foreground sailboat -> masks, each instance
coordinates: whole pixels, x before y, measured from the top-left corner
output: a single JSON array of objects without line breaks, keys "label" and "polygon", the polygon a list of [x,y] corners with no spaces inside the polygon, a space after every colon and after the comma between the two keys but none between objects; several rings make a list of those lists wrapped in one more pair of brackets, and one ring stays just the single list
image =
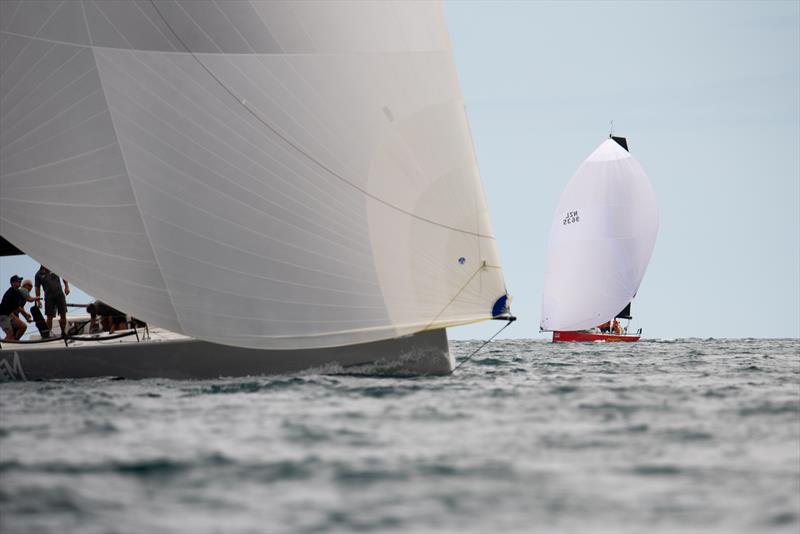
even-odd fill
[{"label": "foreground sailboat", "polygon": [[658,213],[655,195],[648,179],[637,160],[629,154],[626,138],[609,136],[581,165],[561,196],[550,233],[544,284],[540,330],[553,332],[553,341],[638,341],[642,330],[629,334],[627,325],[620,326],[617,319],[631,320],[631,300],[636,296],[652,253],[658,229]]},{"label": "foreground sailboat", "polygon": [[282,372],[334,362],[346,365],[413,358],[425,372],[446,373],[453,367],[444,328],[507,316],[506,292],[440,3],[423,2],[231,2],[154,0],[129,2],[2,2],[0,57],[3,84],[0,138],[0,236],[98,299],[168,333],[167,340],[122,340],[102,346],[82,342],[26,346],[2,343],[0,358],[34,378],[108,375],[194,377]]}]

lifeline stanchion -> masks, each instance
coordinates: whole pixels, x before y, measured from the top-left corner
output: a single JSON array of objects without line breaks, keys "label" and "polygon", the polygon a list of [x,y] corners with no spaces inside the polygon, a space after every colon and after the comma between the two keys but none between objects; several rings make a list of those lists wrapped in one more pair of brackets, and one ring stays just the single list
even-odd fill
[{"label": "lifeline stanchion", "polygon": [[468,356],[456,365],[452,370],[450,374],[452,374],[460,367],[467,362],[476,354],[481,350],[498,335],[513,322],[516,321],[516,317],[512,316],[508,318],[508,322],[501,328],[492,336],[482,344],[479,348],[475,350]]}]

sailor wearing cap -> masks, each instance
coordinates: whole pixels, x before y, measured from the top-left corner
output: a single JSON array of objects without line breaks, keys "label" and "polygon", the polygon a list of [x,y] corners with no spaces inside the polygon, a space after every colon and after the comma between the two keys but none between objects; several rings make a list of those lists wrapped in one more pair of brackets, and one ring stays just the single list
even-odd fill
[{"label": "sailor wearing cap", "polygon": [[23,314],[28,322],[31,322],[32,318],[30,314],[24,310],[25,299],[19,289],[23,279],[19,275],[15,275],[10,278],[10,287],[4,294],[0,306],[0,327],[5,333],[5,340],[16,340],[20,339],[28,327],[18,316],[19,312]]}]

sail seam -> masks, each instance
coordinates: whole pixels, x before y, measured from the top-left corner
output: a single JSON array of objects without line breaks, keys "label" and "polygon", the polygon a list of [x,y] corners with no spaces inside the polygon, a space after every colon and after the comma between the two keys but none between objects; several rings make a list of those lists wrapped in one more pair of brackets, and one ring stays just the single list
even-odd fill
[{"label": "sail seam", "polygon": [[[146,135],[153,138],[179,155],[202,167],[220,179],[246,194],[254,196],[279,209],[287,209],[276,201],[238,183],[205,164],[192,158],[169,142],[154,135],[139,123],[130,115],[117,111],[118,115],[137,127]],[[310,224],[319,227],[314,229],[304,228],[273,215],[221,190],[216,190],[217,193],[258,211],[266,215],[293,226],[304,232],[319,236],[326,232],[333,234],[350,244],[338,243],[357,253],[366,254],[363,250],[358,249],[364,245],[353,238],[345,235],[338,231],[308,219],[303,219]],[[252,180],[257,181],[256,177],[197,141],[181,132],[174,126],[160,118],[154,113],[146,109],[139,103],[130,98],[123,95],[145,114],[151,116],[154,120],[162,123],[176,135],[182,137],[196,147],[209,153],[226,165]],[[192,121],[162,99],[159,99],[167,106],[198,129],[216,139],[214,135]],[[184,175],[202,185],[213,188],[204,182],[194,177],[184,173]],[[331,225],[345,226],[340,222],[326,216]],[[302,202],[288,195],[284,195],[301,206],[306,207]],[[234,151],[239,152],[223,141],[219,140],[220,144],[226,145]],[[141,149],[152,154],[152,151],[139,145]],[[111,93],[119,93],[116,89],[110,88]],[[153,155],[160,160],[166,162],[158,156]],[[329,238],[325,238],[332,242],[336,242]],[[261,166],[255,161],[251,160],[255,164]]]},{"label": "sail seam", "polygon": [[[130,178],[136,181],[147,187],[155,190],[181,203],[204,213],[214,218],[242,229],[254,235],[262,237],[298,251],[324,259],[334,261],[348,268],[353,268],[364,269],[363,266],[346,262],[342,259],[326,255],[316,251],[299,246],[296,244],[281,240],[267,234],[262,233],[229,219],[221,217],[202,208],[192,205],[152,184],[136,177]],[[171,222],[169,224],[181,230],[186,231],[186,229]],[[297,266],[289,262],[282,262],[291,266]],[[331,275],[340,277],[349,280],[350,278],[337,275]],[[168,222],[161,219],[157,219],[163,222]]]},{"label": "sail seam", "polygon": [[[312,180],[305,179],[302,174],[294,170],[267,152],[263,148],[246,137],[238,133],[234,128],[224,121],[210,109],[206,109],[213,120],[238,137],[246,144],[265,156],[277,166],[281,167],[299,181],[303,181],[323,194],[325,198],[319,198],[299,188],[293,181],[285,179],[277,172],[268,168],[257,160],[234,147],[230,143],[226,143],[227,146],[244,157],[287,186],[304,194],[315,203],[314,209],[318,210],[322,209],[335,212],[330,205],[334,201],[341,209],[348,209],[347,205],[341,200],[331,198],[332,193],[325,190]],[[324,176],[309,166],[308,162],[300,158],[296,154],[287,151],[296,162],[319,176]],[[210,92],[206,87],[198,86],[199,90],[203,91],[213,98],[228,110],[231,109],[228,103],[223,101],[217,94]],[[160,75],[151,66],[139,60],[134,53],[132,57],[138,61],[166,83],[177,89],[174,83]],[[269,187],[280,194],[299,204],[304,204],[292,195],[278,189],[265,182],[258,182],[263,185]],[[245,122],[247,126],[271,141],[271,139],[249,122]],[[341,226],[346,227],[344,223],[338,222]],[[237,115],[236,119],[243,119]],[[190,103],[196,106],[190,99]],[[330,216],[326,218],[333,220]]]},{"label": "sail seam", "polygon": [[[102,114],[109,111],[106,109],[95,113],[77,123],[73,124],[68,127],[54,133],[30,146],[20,151],[3,154],[5,158],[17,157],[38,147],[43,144],[48,142],[69,131],[82,126],[93,119]],[[97,94],[99,90],[86,95],[62,111],[23,135],[17,138],[2,148],[7,149],[19,141],[32,134],[44,126],[56,120],[76,107],[80,105]]]},{"label": "sail seam", "polygon": [[[285,113],[290,114],[287,110],[268,93],[234,62],[227,57],[224,58],[227,64],[237,71],[259,92],[268,100]],[[326,146],[313,132],[303,125],[302,121],[295,121],[295,125],[303,130],[306,135],[315,142],[338,164],[342,167],[351,167],[348,163],[339,159],[333,149]],[[283,85],[278,77],[273,74],[269,69],[265,69],[272,77],[278,85],[291,94],[295,101],[302,106],[302,102]],[[323,128],[327,128],[327,125],[306,108],[304,111],[311,117],[318,121],[319,125]],[[335,132],[328,132],[335,135]],[[259,64],[263,65],[259,60]],[[352,172],[352,168],[348,169]]]},{"label": "sail seam", "polygon": [[[32,36],[19,35],[23,37],[28,37],[32,39],[39,39],[38,36],[39,32],[47,25],[52,17],[60,8],[64,0],[62,0],[39,27]],[[27,43],[19,53],[15,57],[2,73],[4,76],[8,71],[24,53],[27,50],[31,43]],[[23,75],[23,79],[33,68],[32,66]],[[47,41],[44,39],[40,39],[42,41]],[[12,32],[4,32],[8,34]],[[16,9],[15,14],[16,16]]]},{"label": "sail seam", "polygon": [[[448,51],[431,49],[432,50],[393,51],[371,52],[329,52],[325,53],[313,52],[259,52],[252,54],[248,52],[201,52],[205,55],[230,56],[246,56],[250,55],[263,56],[273,56],[304,57],[308,56],[319,57],[369,56],[388,55],[418,55],[441,54]],[[82,47],[90,47],[85,44],[40,37],[0,29],[0,34],[26,38],[49,43]],[[166,50],[130,48],[115,46],[105,46],[92,44],[91,48],[102,50],[114,50],[151,51],[171,55],[182,55],[193,54],[189,51]]]},{"label": "sail seam", "polygon": [[371,193],[348,180],[307,152],[270,124],[240,98],[207,67],[185,43],[163,16],[153,0],[150,0],[152,4],[165,24],[181,43],[187,51],[208,74],[245,109],[257,120],[286,143],[328,173],[346,184],[359,191],[366,196],[412,218],[453,231],[473,236],[494,239],[493,236],[470,231],[444,224],[418,215],[394,205]]},{"label": "sail seam", "polygon": [[[27,111],[22,117],[18,117],[13,124],[5,126],[6,131],[15,127],[46,104],[50,102],[65,90],[71,87],[82,80],[85,75],[97,70],[93,67],[80,75],[74,78],[71,82],[52,93],[33,108]],[[28,96],[35,93],[41,85],[48,82],[56,74],[63,68],[68,65],[79,55],[83,52],[90,49],[81,46],[78,51],[58,68],[33,89],[22,99],[10,109],[6,109],[6,116],[10,115],[16,110],[18,106],[25,102]]]},{"label": "sail seam", "polygon": [[[232,225],[239,227],[253,234],[264,237],[270,240],[306,253],[315,255],[325,259],[331,260],[350,267],[354,267],[363,269],[363,266],[346,262],[341,259],[325,255],[315,251],[301,247],[297,245],[254,230],[232,220],[218,215],[198,206],[189,203],[184,200],[141,178],[134,176],[130,176],[131,180],[138,182],[149,188],[154,189],[171,198],[203,213]],[[127,142],[141,150],[145,150],[139,145],[130,139],[126,139]],[[177,172],[183,174],[180,170],[164,162],[164,164],[172,168]],[[173,226],[183,229],[173,223]]]},{"label": "sail seam", "polygon": [[[345,280],[363,282],[363,279],[346,277],[336,274],[307,267],[249,251],[218,240],[209,238],[186,229],[169,221],[153,216],[153,219],[170,226],[208,240],[218,245],[227,247],[235,251],[251,255],[266,260],[285,265],[290,267]],[[233,272],[267,280],[310,288],[353,294],[364,296],[379,296],[379,294],[372,295],[364,293],[357,293],[308,285],[256,275],[224,267],[192,257],[164,247],[158,247],[161,249],[181,257]],[[360,268],[356,264],[351,267]]]},{"label": "sail seam", "polygon": [[70,187],[89,184],[92,183],[96,183],[126,176],[125,174],[117,174],[75,182],[50,184],[18,185],[8,185],[4,184],[4,190],[24,190],[66,187]]},{"label": "sail seam", "polygon": [[[158,96],[151,92],[155,96],[178,113],[182,118],[191,122],[193,126],[216,138],[219,142],[271,175],[276,179],[299,192],[301,191],[291,180],[283,179],[281,175],[270,169],[262,163],[209,132],[194,122]],[[210,110],[206,109],[212,119],[234,135],[238,136],[242,141],[274,162],[299,180],[303,179],[302,175],[273,157],[261,147],[241,135]],[[308,197],[315,205],[313,209],[318,211],[323,210],[335,212],[329,205],[332,200],[330,197],[331,193],[322,189],[312,181],[307,182],[327,197],[323,200],[307,193]],[[265,182],[258,180],[252,175],[237,168],[251,179],[256,180],[258,184],[266,187],[300,205],[311,208],[308,204],[304,204],[300,199]],[[178,90],[173,82],[163,77],[150,66],[139,59],[136,54],[132,54],[132,58],[136,60],[171,87]],[[231,108],[217,96],[201,86],[199,89],[204,91],[228,109]],[[350,229],[344,222],[335,220],[333,217],[326,215],[326,219],[344,228]],[[306,168],[310,168],[307,162],[292,155],[292,157]],[[341,201],[336,200],[337,205],[345,210],[349,207]],[[188,99],[189,103],[197,107],[192,101]],[[139,103],[134,102],[137,106],[141,107]],[[189,138],[195,144],[199,143]],[[221,160],[230,163],[220,157]]]},{"label": "sail seam", "polygon": [[43,201],[3,196],[3,201],[16,202],[27,204],[60,206],[66,206],[80,208],[119,208],[135,206],[135,203],[117,204],[83,204],[64,202]]},{"label": "sail seam", "polygon": [[[51,52],[57,49],[56,44],[51,44],[47,51],[37,59],[11,87],[4,88],[5,96],[0,101],[1,105],[9,97],[10,97],[20,84],[30,75],[35,72],[36,67],[49,56]],[[17,59],[15,56],[14,63]],[[21,51],[20,55],[22,55]]]},{"label": "sail seam", "polygon": [[8,23],[9,27],[10,27],[14,20],[19,9],[23,2],[21,1],[19,2],[18,2],[12,13],[7,20],[8,20]]},{"label": "sail seam", "polygon": [[12,176],[23,175],[32,171],[36,171],[54,166],[64,162],[73,161],[84,156],[97,153],[116,144],[114,141],[96,148],[71,156],[39,165],[0,175],[3,179],[7,179]]},{"label": "sail seam", "polygon": [[466,288],[471,282],[477,274],[483,270],[487,266],[484,261],[473,273],[461,287],[458,291],[445,305],[439,312],[426,326],[423,330],[428,330],[445,311]]},{"label": "sail seam", "polygon": [[174,44],[169,38],[155,22],[147,12],[141,7],[140,2],[133,2],[133,3],[146,19],[150,24],[165,40],[173,48],[173,52],[179,52],[178,48]]},{"label": "sail seam", "polygon": [[[69,244],[71,247],[83,250],[100,255],[116,258],[123,259],[127,261],[148,264],[154,264],[151,261],[134,258],[117,254],[114,254],[98,250],[85,247],[69,241],[62,240],[61,242],[65,244]],[[46,238],[51,236],[45,233],[33,231],[28,227],[17,224],[13,221],[4,217],[0,217],[0,221],[2,221],[6,224],[21,228],[35,235]]]},{"label": "sail seam", "polygon": [[94,46],[93,39],[90,27],[88,21],[85,8],[85,4],[83,0],[79,3],[81,4],[81,10],[84,22],[87,32],[87,36],[89,40],[89,45],[90,47]]},{"label": "sail seam", "polygon": [[[112,230],[90,226],[82,225],[69,222],[51,219],[43,216],[37,216],[35,220],[49,223],[56,224],[77,229],[87,230],[103,234],[110,234],[126,236],[130,236],[132,238],[141,237],[144,235],[140,232],[135,232],[120,230]],[[4,209],[9,209],[9,205],[3,205]],[[15,218],[19,218],[20,214],[17,214]],[[4,218],[0,218],[2,220],[9,220]]]},{"label": "sail seam", "polygon": [[92,47],[92,55],[97,71],[98,78],[106,105],[109,109],[109,117],[115,137],[115,142],[119,148],[123,166],[128,177],[132,195],[134,198],[135,206],[139,213],[145,235],[153,255],[153,260],[159,272],[159,276],[164,284],[165,293],[168,301],[172,307],[176,323],[180,326],[181,330],[185,330],[182,323],[170,291],[164,278],[161,269],[149,231],[144,219],[134,187],[129,174],[128,167],[114,120],[113,114],[108,104],[108,100],[103,82],[102,76],[97,65],[97,58]]}]

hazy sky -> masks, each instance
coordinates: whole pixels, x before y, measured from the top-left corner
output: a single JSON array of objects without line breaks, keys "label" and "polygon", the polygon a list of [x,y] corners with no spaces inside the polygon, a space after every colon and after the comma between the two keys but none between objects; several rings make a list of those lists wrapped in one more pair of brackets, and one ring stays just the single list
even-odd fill
[{"label": "hazy sky", "polygon": [[[635,324],[643,328],[644,337],[800,337],[800,28],[800,2],[446,2],[445,12],[507,284],[519,322],[505,330],[503,337],[537,337],[547,237],[558,196],[578,166],[608,134],[609,121],[614,119],[615,133],[628,137],[630,150],[651,178],[660,206],[660,229],[651,263],[634,305]],[[32,275],[37,265],[27,258],[0,259],[0,282],[4,287],[10,274]],[[486,338],[502,325],[492,322],[449,330],[451,338]],[[80,293],[68,300],[81,301]]]},{"label": "hazy sky", "polygon": [[[629,147],[649,175],[659,202],[660,228],[651,263],[632,309],[645,337],[800,337],[800,3],[796,2],[506,2],[448,2],[446,16],[509,292],[514,296],[512,307],[520,320],[505,331],[509,337],[537,337],[546,246],[553,213],[560,194],[577,167],[608,134],[609,120],[614,120],[616,134],[628,137]],[[451,329],[451,338],[489,337],[500,324]]]}]

